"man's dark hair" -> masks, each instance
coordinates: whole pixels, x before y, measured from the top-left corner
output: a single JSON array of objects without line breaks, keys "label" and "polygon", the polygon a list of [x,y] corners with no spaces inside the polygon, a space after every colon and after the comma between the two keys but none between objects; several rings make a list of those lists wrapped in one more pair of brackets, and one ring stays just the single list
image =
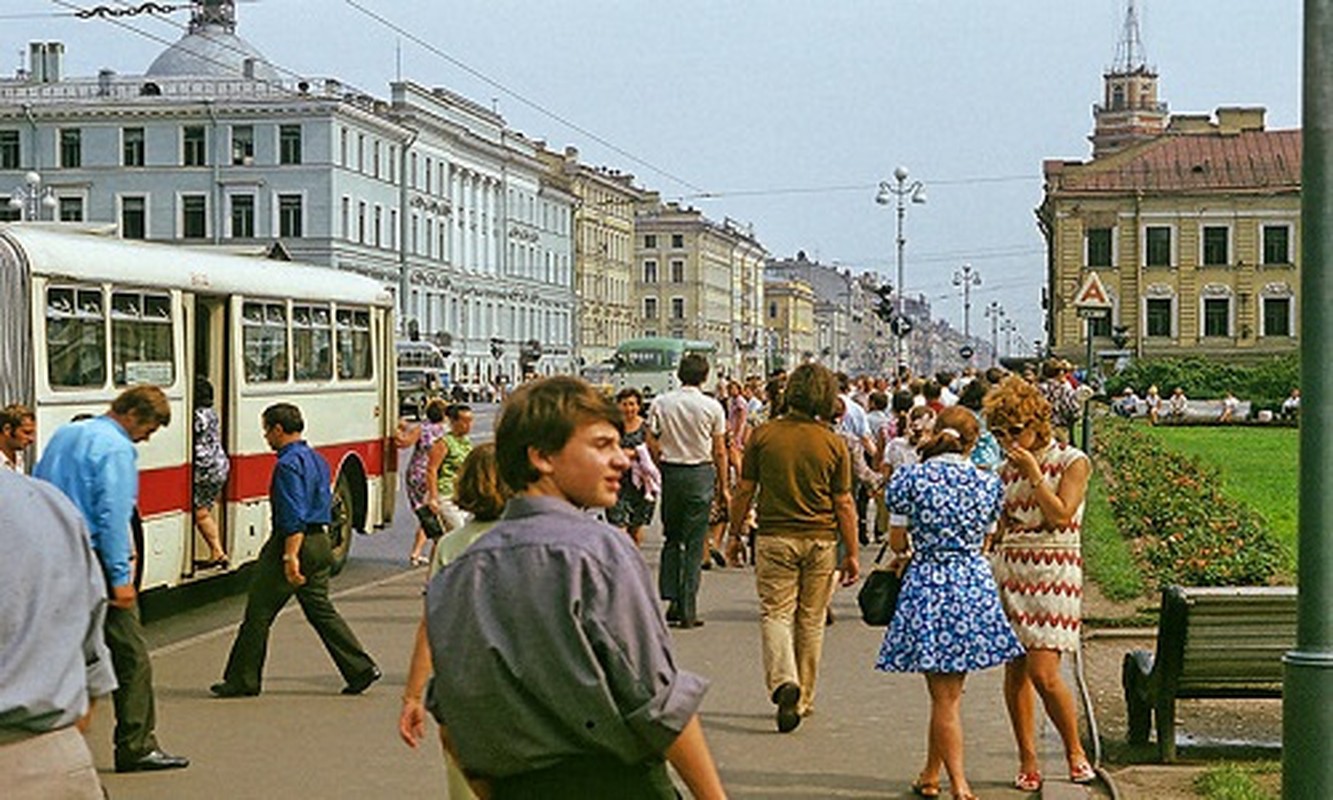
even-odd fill
[{"label": "man's dark hair", "polygon": [[462,403],[455,403],[448,406],[445,411],[445,416],[452,421],[456,421],[463,413],[473,411],[469,405]]},{"label": "man's dark hair", "polygon": [[958,404],[973,411],[978,413],[982,410],[985,397],[991,387],[984,378],[977,377],[967,383],[962,389],[959,395]]},{"label": "man's dark hair", "polygon": [[496,457],[501,479],[515,492],[520,492],[539,479],[540,475],[529,459],[529,449],[533,448],[544,454],[553,454],[562,450],[579,425],[602,421],[609,422],[618,429],[624,429],[619,406],[582,379],[569,376],[555,376],[526,383],[513,393],[504,404],[495,431]]},{"label": "man's dark hair", "polygon": [[707,378],[710,370],[707,358],[700,353],[686,353],[681,359],[677,371],[677,377],[683,385],[692,386],[701,386]]},{"label": "man's dark hair", "polygon": [[304,432],[304,424],[302,415],[298,407],[290,403],[277,403],[266,408],[262,414],[263,425],[266,430],[275,426],[280,427],[287,434]]},{"label": "man's dark hair", "polygon": [[793,370],[787,381],[783,396],[787,413],[796,412],[815,419],[832,420],[836,410],[835,406],[838,399],[838,381],[832,372],[818,363],[806,363]]},{"label": "man's dark hair", "polygon": [[935,374],[935,380],[943,386],[947,387],[951,385],[956,377],[954,373],[944,370],[945,371],[940,371]]},{"label": "man's dark hair", "polygon": [[887,393],[876,391],[870,394],[868,400],[869,410],[874,411],[883,411],[887,409],[889,404],[889,399]]},{"label": "man's dark hair", "polygon": [[140,384],[125,390],[111,403],[111,411],[117,415],[133,417],[141,422],[151,422],[163,427],[168,426],[171,419],[171,409],[164,392],[159,387],[148,384]]},{"label": "man's dark hair", "polygon": [[837,389],[839,393],[846,393],[850,391],[851,385],[851,380],[849,375],[844,372],[837,372],[835,375]]},{"label": "man's dark hair", "polygon": [[934,380],[927,380],[922,387],[922,396],[928,401],[939,400],[942,394],[942,386]]}]

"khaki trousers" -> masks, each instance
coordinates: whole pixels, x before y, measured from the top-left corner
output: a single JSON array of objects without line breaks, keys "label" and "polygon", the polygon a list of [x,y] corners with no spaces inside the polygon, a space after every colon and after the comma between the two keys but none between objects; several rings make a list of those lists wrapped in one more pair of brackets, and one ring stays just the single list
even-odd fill
[{"label": "khaki trousers", "polygon": [[819,661],[821,657],[826,613],[832,592],[832,578],[837,564],[835,540],[798,536],[764,535],[761,531],[755,542],[755,561],[756,583],[761,609],[761,631],[765,676],[770,697],[776,688],[786,682],[797,683],[802,690],[798,712],[804,715],[813,705]]},{"label": "khaki trousers", "polygon": [[0,795],[9,800],[102,800],[103,793],[90,751],[83,737],[73,725],[64,728],[6,744],[0,746]]}]

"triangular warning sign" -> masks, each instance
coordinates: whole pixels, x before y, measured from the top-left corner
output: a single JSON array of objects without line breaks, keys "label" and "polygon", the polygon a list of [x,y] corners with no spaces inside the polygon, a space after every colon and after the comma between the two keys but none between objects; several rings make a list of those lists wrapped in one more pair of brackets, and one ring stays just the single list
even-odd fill
[{"label": "triangular warning sign", "polygon": [[1112,308],[1112,303],[1104,285],[1096,272],[1089,272],[1087,276],[1075,297],[1074,305],[1079,308],[1089,308],[1108,309]]}]

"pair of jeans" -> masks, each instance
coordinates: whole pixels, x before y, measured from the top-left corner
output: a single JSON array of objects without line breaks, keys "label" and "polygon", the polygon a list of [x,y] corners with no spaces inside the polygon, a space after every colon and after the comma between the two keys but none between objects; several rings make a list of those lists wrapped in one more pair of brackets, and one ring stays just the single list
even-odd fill
[{"label": "pair of jeans", "polygon": [[784,683],[796,683],[801,689],[799,712],[804,715],[813,704],[828,607],[832,593],[833,577],[837,564],[837,542],[833,539],[822,539],[805,536],[765,535],[760,531],[755,544],[755,575],[761,610],[761,630],[764,670],[769,696]]},{"label": "pair of jeans", "polygon": [[682,622],[694,622],[697,618],[697,596],[700,580],[704,541],[707,535],[709,510],[715,489],[716,471],[711,463],[695,465],[667,464],[662,465],[661,515],[664,539],[659,571],[659,590],[661,598],[673,602]]}]

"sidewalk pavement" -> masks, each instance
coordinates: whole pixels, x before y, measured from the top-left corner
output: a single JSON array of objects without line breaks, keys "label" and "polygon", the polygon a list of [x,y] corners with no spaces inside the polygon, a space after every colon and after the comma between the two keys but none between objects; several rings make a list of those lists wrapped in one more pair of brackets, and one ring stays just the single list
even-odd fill
[{"label": "sidewalk pavement", "polygon": [[[335,603],[384,670],[385,678],[360,697],[340,696],[341,679],[293,601],[273,627],[263,695],[254,699],[210,699],[208,685],[218,679],[235,631],[232,625],[154,651],[160,743],[167,751],[189,756],[193,763],[186,771],[118,775],[111,772],[111,704],[99,705],[89,740],[111,798],[268,798],[300,791],[304,797],[444,797],[444,773],[433,731],[415,752],[398,741],[396,723],[412,638],[421,607],[422,569],[335,594]],[[779,735],[762,677],[757,602],[752,569],[714,569],[704,576],[699,608],[705,627],[672,631],[680,663],[713,682],[702,707],[703,727],[731,797],[761,799],[904,798],[924,759],[929,701],[922,676],[879,673],[872,668],[884,631],[859,622],[854,589],[840,589],[832,602],[837,623],[828,629],[814,714],[792,733]],[[1010,788],[1017,761],[1001,693],[1001,669],[970,675],[964,705],[967,769],[975,792],[987,800],[1032,797]],[[1087,798],[1086,790],[1067,783],[1057,735],[1046,723],[1041,728],[1048,797]],[[659,542],[651,535],[644,554],[655,565]],[[867,568],[873,553],[862,553]]]}]

